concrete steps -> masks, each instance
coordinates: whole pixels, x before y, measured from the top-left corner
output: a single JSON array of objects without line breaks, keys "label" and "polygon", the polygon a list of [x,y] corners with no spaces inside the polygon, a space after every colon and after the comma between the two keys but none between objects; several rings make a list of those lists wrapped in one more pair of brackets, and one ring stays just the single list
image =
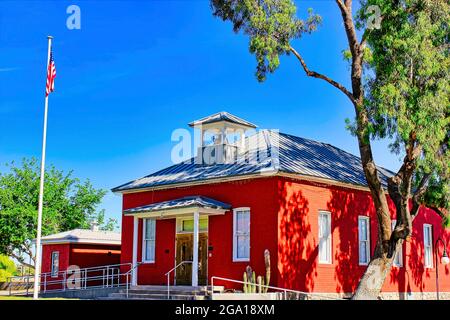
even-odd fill
[{"label": "concrete steps", "polygon": [[[128,298],[126,289],[122,289],[115,293],[111,293],[106,297],[99,298],[105,300],[168,300],[167,290],[167,286],[144,286],[134,286],[128,289]],[[211,286],[200,286],[196,287],[188,286],[171,286],[169,300],[206,300],[210,298]],[[214,286],[214,292],[223,292],[224,287],[220,286]]]}]

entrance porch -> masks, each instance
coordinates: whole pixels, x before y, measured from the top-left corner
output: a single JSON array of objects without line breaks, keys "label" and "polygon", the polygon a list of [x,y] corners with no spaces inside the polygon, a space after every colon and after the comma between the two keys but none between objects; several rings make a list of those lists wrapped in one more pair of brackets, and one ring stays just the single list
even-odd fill
[{"label": "entrance porch", "polygon": [[[133,241],[131,282],[134,286],[138,285],[137,276],[138,264],[155,262],[155,248],[158,244],[156,226],[156,220],[171,219],[176,219],[175,242],[175,256],[172,269],[165,272],[174,273],[174,285],[189,285],[194,287],[207,284],[208,268],[208,229],[209,217],[215,215],[223,215],[227,211],[231,209],[230,205],[213,199],[201,196],[190,196],[133,208],[124,211],[124,215],[133,216]],[[138,262],[139,220],[143,219],[142,254],[142,260]]]}]

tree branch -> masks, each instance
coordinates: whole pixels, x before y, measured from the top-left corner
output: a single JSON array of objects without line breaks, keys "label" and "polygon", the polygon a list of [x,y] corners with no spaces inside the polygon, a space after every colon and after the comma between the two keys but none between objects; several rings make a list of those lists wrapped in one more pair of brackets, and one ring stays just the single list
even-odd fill
[{"label": "tree branch", "polygon": [[422,178],[412,198],[413,202],[413,207],[412,205],[411,214],[413,220],[417,214],[421,204],[420,199],[427,189],[428,183],[431,177],[431,173],[426,173]]},{"label": "tree branch", "polygon": [[355,57],[360,54],[359,49],[359,43],[357,39],[356,31],[354,26],[351,7],[351,1],[346,1],[345,4],[340,0],[336,0],[336,4],[337,3],[342,15],[346,33],[352,54]]},{"label": "tree branch", "polygon": [[442,219],[445,219],[447,216],[447,214],[442,210],[435,206],[426,206],[436,212]]},{"label": "tree branch", "polygon": [[344,93],[352,102],[353,103],[355,103],[355,100],[351,92],[348,91],[344,86],[332,79],[322,74],[309,70],[309,69],[306,64],[302,57],[294,48],[290,46],[290,50],[297,58],[300,62],[304,70],[307,75],[308,76],[324,80],[325,81],[332,85]]},{"label": "tree branch", "polygon": [[10,256],[14,258],[21,264],[27,267],[32,268],[34,269],[34,265],[32,265],[28,263],[25,262],[23,258],[19,256],[12,252],[11,251]]}]

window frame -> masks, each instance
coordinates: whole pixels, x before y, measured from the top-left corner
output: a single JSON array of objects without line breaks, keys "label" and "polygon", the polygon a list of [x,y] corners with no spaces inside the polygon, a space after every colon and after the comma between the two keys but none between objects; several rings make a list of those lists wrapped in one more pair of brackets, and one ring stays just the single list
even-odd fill
[{"label": "window frame", "polygon": [[[59,251],[52,251],[51,254],[51,277],[53,278],[57,278],[59,273],[59,259],[60,255]],[[56,273],[54,268],[54,266],[55,268],[55,261],[57,261],[57,268]],[[55,254],[57,258],[55,260]]]},{"label": "window frame", "polygon": [[[155,263],[156,257],[156,219],[154,218],[143,218],[143,224],[142,245],[142,263],[146,263],[150,264],[151,263]],[[151,220],[155,222],[153,224],[154,232],[153,231],[154,236],[153,239],[147,239],[146,236],[147,220]],[[147,260],[146,257],[147,241],[152,241],[153,243],[153,260]]]},{"label": "window frame", "polygon": [[[369,264],[371,257],[370,235],[370,217],[363,215],[359,215],[358,218],[358,264],[361,266],[366,266]],[[367,261],[361,261],[360,248],[361,242],[365,241],[365,245],[367,254]],[[361,240],[360,220],[361,221],[365,221],[366,225],[367,240]]]},{"label": "window frame", "polygon": [[[320,210],[318,216],[318,258],[319,264],[327,264],[329,265],[333,263],[333,247],[332,242],[333,244],[332,235],[332,217],[331,212],[323,210]],[[325,216],[324,215],[328,216],[328,222],[329,234],[327,239],[326,240],[327,248],[326,246],[327,255],[329,259],[327,260],[321,260],[321,253],[320,255],[321,249],[321,216]]]},{"label": "window frame", "polygon": [[[251,212],[250,207],[241,207],[233,209],[233,262],[246,262],[250,261],[251,253]],[[248,212],[249,217],[248,230],[248,249],[249,247],[248,257],[241,258],[239,257],[238,256],[237,225],[237,216],[239,212]]]},{"label": "window frame", "polygon": [[[424,268],[431,269],[434,267],[433,256],[433,225],[425,223],[423,225],[423,235],[424,255]],[[426,229],[429,228],[429,238],[430,236],[429,242],[430,240],[429,246],[426,245],[425,233],[425,229]],[[428,247],[430,248],[430,260],[428,264],[427,263],[427,256],[426,252]]]},{"label": "window frame", "polygon": [[[392,266],[394,267],[401,268],[403,267],[403,242],[402,245],[401,244],[400,249],[395,256],[393,260]],[[396,225],[396,219],[393,219],[391,224],[391,228],[393,231]],[[396,261],[398,257],[399,263],[396,262]]]}]

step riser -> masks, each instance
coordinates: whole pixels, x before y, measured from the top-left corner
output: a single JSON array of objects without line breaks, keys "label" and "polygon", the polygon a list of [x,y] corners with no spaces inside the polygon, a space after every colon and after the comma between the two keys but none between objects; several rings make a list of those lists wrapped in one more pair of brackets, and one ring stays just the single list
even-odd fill
[{"label": "step riser", "polygon": [[[112,294],[107,298],[114,299],[124,299],[122,300],[129,299],[150,300],[168,300],[166,295],[134,295],[128,294],[128,299],[126,295],[118,294]],[[171,295],[169,300],[203,300],[206,298],[203,296],[181,296]]]},{"label": "step riser", "polygon": [[[167,291],[154,291],[134,290],[129,290],[128,293],[131,294],[152,294],[167,295]],[[170,291],[170,295],[207,295],[210,293],[206,292],[199,292],[181,291]],[[123,294],[127,294],[125,290],[120,290],[119,293]]]}]

